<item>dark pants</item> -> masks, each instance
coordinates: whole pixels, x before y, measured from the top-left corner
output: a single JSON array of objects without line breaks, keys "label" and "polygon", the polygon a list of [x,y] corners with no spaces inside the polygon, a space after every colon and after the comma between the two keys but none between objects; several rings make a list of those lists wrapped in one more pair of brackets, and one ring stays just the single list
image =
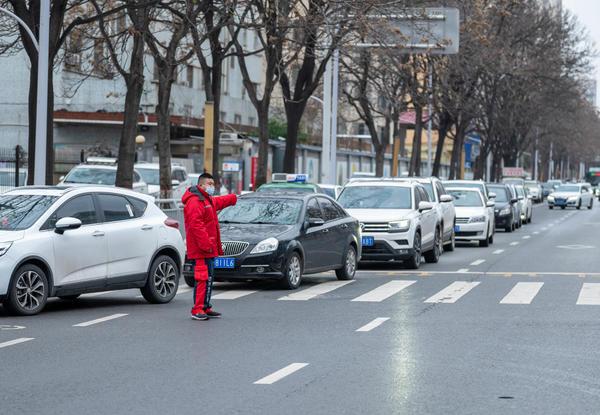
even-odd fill
[{"label": "dark pants", "polygon": [[194,306],[192,309],[192,314],[204,313],[208,310],[212,308],[210,302],[212,294],[212,287],[214,279],[214,258],[207,258],[209,259],[195,261],[194,268],[195,285],[194,290]]}]

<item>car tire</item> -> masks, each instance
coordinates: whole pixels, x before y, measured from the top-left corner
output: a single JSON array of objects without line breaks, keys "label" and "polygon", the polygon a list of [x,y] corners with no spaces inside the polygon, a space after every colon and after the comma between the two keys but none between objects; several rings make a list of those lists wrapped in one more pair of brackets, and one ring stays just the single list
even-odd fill
[{"label": "car tire", "polygon": [[353,245],[349,245],[344,255],[342,268],[337,269],[335,270],[336,276],[338,280],[350,280],[354,279],[355,274],[357,267],[357,255],[356,250]]},{"label": "car tire", "polygon": [[589,204],[588,208],[590,211],[593,207],[593,199],[590,203],[590,206]]},{"label": "car tire", "polygon": [[442,246],[441,242],[442,238],[441,233],[439,228],[436,228],[433,247],[430,251],[424,253],[424,258],[427,263],[438,263],[443,249],[440,247]]},{"label": "car tire", "polygon": [[185,273],[184,274],[184,279],[186,283],[189,287],[194,288],[196,284],[196,282],[193,274]]},{"label": "car tire", "polygon": [[510,233],[513,232],[514,228],[513,230],[513,224],[510,225],[506,227],[505,226],[505,231],[506,233]]},{"label": "car tire", "polygon": [[549,206],[549,209],[552,210],[555,208],[553,206]]},{"label": "car tire", "polygon": [[9,285],[8,296],[4,303],[5,307],[9,313],[21,316],[29,316],[37,314],[42,311],[47,302],[49,290],[49,286],[47,277],[44,271],[40,268],[32,264],[25,264],[17,270]]},{"label": "car tire", "polygon": [[77,294],[73,295],[59,296],[58,298],[65,301],[73,301],[77,300],[80,296],[80,294]]},{"label": "car tire", "polygon": [[444,246],[444,251],[448,252],[452,252],[455,250],[456,244],[454,227],[453,226],[451,233],[450,241],[445,245]]},{"label": "car tire", "polygon": [[285,271],[284,269],[282,284],[285,289],[292,290],[296,289],[300,286],[302,281],[303,265],[302,260],[298,252],[292,252],[288,258],[285,265]]},{"label": "car tire", "polygon": [[581,200],[579,200],[578,205],[577,204],[576,209],[580,210],[581,208],[581,204],[582,206]]},{"label": "car tire", "polygon": [[147,279],[146,285],[140,289],[142,295],[149,303],[156,304],[162,304],[170,302],[176,296],[179,283],[180,274],[176,262],[170,257],[165,255],[161,255],[154,260],[150,268]]},{"label": "car tire", "polygon": [[492,236],[491,234],[488,240],[490,245],[492,245],[494,242],[494,235],[492,232]]},{"label": "car tire", "polygon": [[421,236],[419,232],[416,232],[414,237],[413,246],[413,253],[412,257],[404,262],[407,268],[415,270],[420,268],[421,260]]},{"label": "car tire", "polygon": [[564,210],[567,208],[565,206],[561,206],[561,209]]},{"label": "car tire", "polygon": [[490,244],[490,236],[488,235],[487,234],[486,239],[482,240],[479,241],[479,246],[482,247],[488,247]]}]

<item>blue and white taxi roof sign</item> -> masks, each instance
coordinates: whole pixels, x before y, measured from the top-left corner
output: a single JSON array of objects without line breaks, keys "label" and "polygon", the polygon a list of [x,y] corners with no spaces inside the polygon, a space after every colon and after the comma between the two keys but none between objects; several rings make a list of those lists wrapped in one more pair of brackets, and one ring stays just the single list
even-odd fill
[{"label": "blue and white taxi roof sign", "polygon": [[275,182],[299,183],[307,183],[309,178],[308,174],[295,174],[277,173],[272,174],[272,181]]}]

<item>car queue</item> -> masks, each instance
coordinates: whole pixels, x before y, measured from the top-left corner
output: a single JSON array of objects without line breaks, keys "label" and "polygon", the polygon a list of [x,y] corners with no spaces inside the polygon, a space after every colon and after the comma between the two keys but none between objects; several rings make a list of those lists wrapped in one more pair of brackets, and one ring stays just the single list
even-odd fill
[{"label": "car queue", "polygon": [[[532,197],[525,186],[509,183],[486,183],[482,181],[442,181],[435,177],[407,178],[382,178],[368,177],[352,179],[329,197],[319,185],[310,184],[306,175],[278,175],[272,184],[240,197],[237,204],[219,212],[223,255],[215,259],[216,281],[278,280],[285,289],[298,289],[305,275],[333,270],[339,280],[352,280],[360,262],[402,263],[408,269],[418,269],[425,263],[437,263],[445,252],[455,251],[456,242],[477,243],[483,248],[493,244],[496,230],[511,232],[532,220]],[[145,299],[152,303],[168,303],[175,297],[181,275],[190,286],[194,283],[192,268],[186,259],[185,244],[180,230],[183,226],[158,209],[153,196],[111,186],[113,171],[102,165],[93,177],[108,177],[109,183],[86,185],[72,179],[91,173],[78,170],[97,168],[89,165],[76,168],[59,186],[16,188],[0,194],[0,300],[6,309],[17,315],[38,314],[52,296],[71,302],[82,294],[133,288],[138,288]],[[564,185],[549,195],[549,207],[592,207],[591,190],[584,184]],[[560,205],[561,193],[574,190],[577,200],[567,194],[565,205]]]}]

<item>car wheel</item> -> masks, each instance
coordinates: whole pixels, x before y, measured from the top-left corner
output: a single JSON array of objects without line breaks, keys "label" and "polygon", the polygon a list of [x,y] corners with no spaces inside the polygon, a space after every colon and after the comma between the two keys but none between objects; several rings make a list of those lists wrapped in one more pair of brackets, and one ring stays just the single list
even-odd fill
[{"label": "car wheel", "polygon": [[512,224],[506,227],[505,228],[505,232],[510,233],[513,231],[513,226]]},{"label": "car wheel", "polygon": [[565,206],[561,206],[561,209],[564,210],[567,208]]},{"label": "car wheel", "polygon": [[552,210],[553,210],[554,207],[553,206],[549,206],[549,209]]},{"label": "car wheel", "polygon": [[59,296],[60,299],[66,301],[72,301],[77,300],[80,296],[80,294],[77,294],[73,295]]},{"label": "car wheel", "polygon": [[405,261],[406,267],[410,269],[419,269],[421,262],[421,236],[419,232],[416,232],[413,243],[413,254],[411,258]]},{"label": "car wheel", "polygon": [[162,255],[155,259],[153,262],[147,279],[146,286],[140,289],[142,295],[149,303],[158,304],[168,303],[175,297],[179,283],[179,272],[176,264],[174,260],[168,256]]},{"label": "car wheel", "polygon": [[444,247],[444,251],[451,252],[453,252],[455,249],[456,243],[455,238],[455,234],[454,227],[451,232],[451,235],[449,243],[447,243]]},{"label": "car wheel", "polygon": [[593,200],[591,200],[589,205],[588,208],[589,209],[591,210],[593,207]]},{"label": "car wheel", "polygon": [[49,287],[46,274],[38,267],[32,264],[25,264],[18,269],[10,284],[8,297],[4,303],[4,305],[10,313],[25,316],[38,314],[45,306],[47,302]]},{"label": "car wheel", "polygon": [[299,254],[297,252],[293,252],[290,256],[286,262],[283,281],[282,280],[283,286],[287,289],[297,289],[301,284],[303,270],[302,261]]},{"label": "car wheel", "polygon": [[353,245],[350,245],[346,251],[343,262],[343,267],[335,271],[338,280],[351,280],[354,278],[357,266],[357,257],[356,250]]},{"label": "car wheel", "polygon": [[436,228],[433,247],[430,251],[424,253],[424,256],[427,263],[438,263],[440,258],[442,249],[441,246],[441,239],[442,241],[440,229]]},{"label": "car wheel", "polygon": [[576,209],[580,210],[581,208],[581,204],[582,206],[581,200],[579,200],[578,204],[576,208]]},{"label": "car wheel", "polygon": [[494,235],[492,232],[492,236],[491,234],[488,240],[490,245],[494,243]]},{"label": "car wheel", "polygon": [[488,247],[490,243],[490,236],[488,235],[487,234],[486,239],[482,240],[479,241],[479,246],[482,247]]}]

